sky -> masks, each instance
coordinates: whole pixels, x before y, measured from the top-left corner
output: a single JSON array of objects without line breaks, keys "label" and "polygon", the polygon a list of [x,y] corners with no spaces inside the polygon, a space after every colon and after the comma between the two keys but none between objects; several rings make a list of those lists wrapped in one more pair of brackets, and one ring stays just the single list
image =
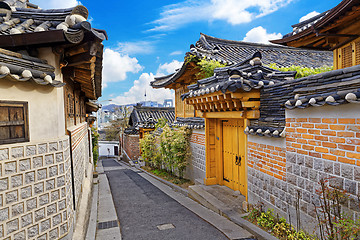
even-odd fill
[{"label": "sky", "polygon": [[202,33],[224,39],[252,42],[267,43],[269,39],[278,39],[287,33],[292,31],[292,25],[330,9],[337,5],[342,0],[202,0],[182,0],[178,1],[162,0],[139,0],[135,1],[115,0],[100,1],[96,0],[29,0],[33,3],[44,9],[73,7],[80,4],[85,6],[89,11],[89,21],[93,28],[103,29],[107,31],[109,39],[103,42],[104,46],[103,67],[103,83],[102,96],[99,100],[104,106],[108,100],[117,104],[130,104],[145,100],[163,103],[164,99],[174,98],[174,92],[168,89],[153,89],[149,84],[155,77],[169,74],[181,67],[185,55],[190,49],[190,45],[196,43]]}]

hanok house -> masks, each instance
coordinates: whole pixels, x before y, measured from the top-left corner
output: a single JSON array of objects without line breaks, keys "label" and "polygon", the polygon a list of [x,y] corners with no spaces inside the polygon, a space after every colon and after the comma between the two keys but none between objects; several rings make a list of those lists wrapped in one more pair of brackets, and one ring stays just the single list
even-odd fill
[{"label": "hanok house", "polygon": [[190,45],[190,51],[186,54],[185,59],[192,56],[196,60],[189,62],[185,61],[181,68],[174,73],[166,76],[156,78],[150,85],[155,88],[169,88],[175,90],[175,114],[177,121],[182,126],[186,125],[193,129],[190,142],[192,153],[185,176],[193,180],[198,179],[203,183],[203,179],[207,179],[207,166],[205,154],[210,152],[205,145],[205,122],[201,112],[209,105],[202,105],[199,109],[195,109],[193,105],[181,100],[181,95],[189,92],[188,86],[197,83],[200,85],[204,83],[198,80],[199,67],[195,64],[197,60],[205,58],[209,60],[216,60],[228,66],[234,66],[246,60],[251,56],[258,51],[262,53],[262,61],[265,66],[274,63],[279,67],[287,67],[294,65],[309,67],[321,67],[325,65],[332,65],[331,53],[327,51],[309,50],[296,49],[296,48],[245,42],[239,41],[226,40],[209,36],[201,33],[200,38],[195,45]]},{"label": "hanok house", "polygon": [[27,1],[0,1],[0,147],[0,239],[28,239],[37,238],[48,239],[71,238],[80,239],[87,228],[78,229],[74,226],[86,226],[85,219],[76,217],[80,210],[87,211],[88,201],[91,194],[93,163],[92,159],[91,134],[86,121],[87,114],[98,108],[88,101],[97,99],[101,94],[101,75],[103,46],[101,42],[106,38],[106,33],[102,30],[93,29],[87,20],[88,10],[83,6],[66,9],[41,9]]},{"label": "hanok house", "polygon": [[138,105],[134,107],[129,119],[129,123],[130,127],[125,129],[124,133],[122,137],[122,144],[124,153],[128,160],[132,161],[136,161],[140,156],[140,151],[139,140],[143,138],[146,134],[151,132],[155,130],[155,126],[159,119],[166,119],[167,123],[171,124],[174,122],[175,118],[174,108],[165,107],[161,108],[157,107],[143,107]]}]

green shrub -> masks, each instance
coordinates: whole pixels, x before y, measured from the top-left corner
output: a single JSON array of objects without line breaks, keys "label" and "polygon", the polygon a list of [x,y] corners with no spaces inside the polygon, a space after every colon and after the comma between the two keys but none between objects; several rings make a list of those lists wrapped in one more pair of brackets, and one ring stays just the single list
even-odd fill
[{"label": "green shrub", "polygon": [[289,67],[279,67],[274,63],[267,66],[275,70],[278,70],[283,72],[292,71],[296,71],[297,73],[295,77],[295,79],[304,77],[317,74],[324,72],[327,72],[333,70],[333,67],[331,66],[325,66],[318,68],[310,68],[306,67],[298,66],[293,65]]},{"label": "green shrub", "polygon": [[92,134],[92,144],[93,160],[94,166],[98,165],[97,164],[98,159],[99,157],[98,148],[98,144],[99,134],[95,128],[91,128]]}]

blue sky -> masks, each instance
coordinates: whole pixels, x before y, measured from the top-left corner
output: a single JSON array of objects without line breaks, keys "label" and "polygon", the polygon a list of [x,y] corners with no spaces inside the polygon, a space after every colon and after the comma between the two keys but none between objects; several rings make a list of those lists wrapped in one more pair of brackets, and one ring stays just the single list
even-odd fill
[{"label": "blue sky", "polygon": [[106,29],[110,40],[103,42],[105,46],[103,77],[103,95],[100,100],[112,99],[113,103],[128,104],[144,100],[145,90],[147,94],[146,100],[154,100],[161,103],[164,99],[173,97],[173,92],[165,89],[155,90],[150,87],[149,83],[156,76],[168,74],[180,67],[185,54],[189,49],[190,44],[194,44],[199,38],[201,32],[216,37],[232,40],[243,40],[253,42],[265,42],[269,39],[276,39],[291,31],[291,25],[299,22],[301,18],[307,15],[312,16],[315,12],[320,13],[337,5],[341,0],[322,0],[318,1],[310,0],[199,0],[171,1],[167,0],[145,1],[140,0],[136,1],[112,0],[103,1],[87,0],[78,1],[74,0],[30,0],[33,4],[37,4],[42,8],[63,8],[82,4],[88,8],[90,15],[89,20],[94,28]]}]

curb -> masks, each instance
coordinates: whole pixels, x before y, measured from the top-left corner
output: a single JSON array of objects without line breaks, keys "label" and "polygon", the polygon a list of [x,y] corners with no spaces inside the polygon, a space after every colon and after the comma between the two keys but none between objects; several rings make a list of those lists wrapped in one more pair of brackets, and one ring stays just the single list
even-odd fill
[{"label": "curb", "polygon": [[97,226],[97,221],[98,201],[99,189],[98,181],[98,177],[94,177],[93,180],[93,192],[91,210],[88,227],[85,240],[90,240],[95,239]]},{"label": "curb", "polygon": [[244,219],[238,214],[234,213],[230,213],[226,211],[224,211],[224,215],[230,220],[236,224],[243,228],[254,235],[259,240],[279,240],[279,239],[267,232],[250,222]]}]

